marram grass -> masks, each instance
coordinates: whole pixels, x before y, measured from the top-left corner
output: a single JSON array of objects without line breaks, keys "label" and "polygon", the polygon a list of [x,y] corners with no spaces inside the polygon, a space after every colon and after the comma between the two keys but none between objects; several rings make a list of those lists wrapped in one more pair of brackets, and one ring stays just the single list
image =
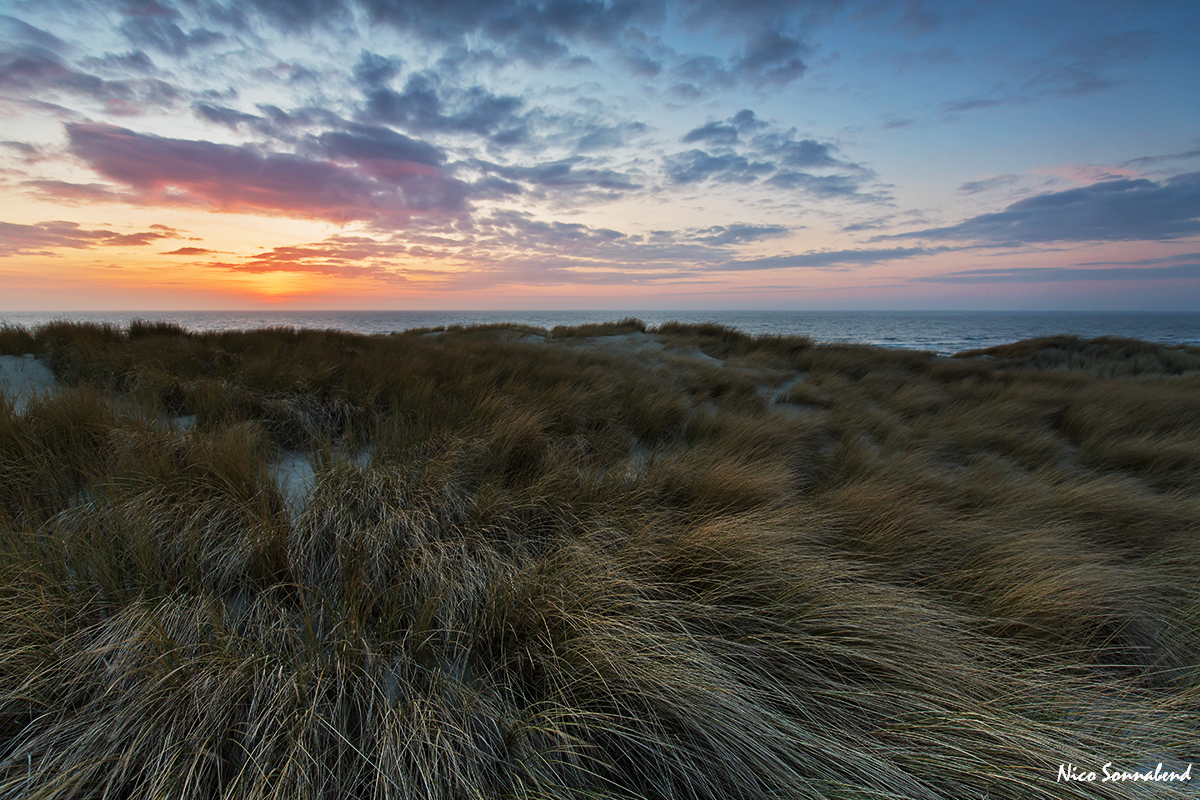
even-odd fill
[{"label": "marram grass", "polygon": [[[33,352],[54,368],[64,388],[17,411],[0,400],[0,798],[949,798],[1194,797],[1193,783],[1059,780],[1094,770],[1181,770],[1198,758],[1195,720],[1200,712],[1200,353],[1120,340],[1028,342],[956,358],[743,334],[718,327],[624,321],[584,329],[458,328],[380,337],[288,329],[196,335],[166,323],[0,329],[4,352]],[[314,472],[304,497],[291,496],[275,465],[305,453]]]}]

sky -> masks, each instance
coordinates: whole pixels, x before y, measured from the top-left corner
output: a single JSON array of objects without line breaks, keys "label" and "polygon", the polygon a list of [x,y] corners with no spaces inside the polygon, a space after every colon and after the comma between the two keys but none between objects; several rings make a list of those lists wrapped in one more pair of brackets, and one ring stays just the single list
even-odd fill
[{"label": "sky", "polygon": [[1200,3],[1190,2],[827,0],[0,0],[0,310],[525,309],[1200,310]]}]

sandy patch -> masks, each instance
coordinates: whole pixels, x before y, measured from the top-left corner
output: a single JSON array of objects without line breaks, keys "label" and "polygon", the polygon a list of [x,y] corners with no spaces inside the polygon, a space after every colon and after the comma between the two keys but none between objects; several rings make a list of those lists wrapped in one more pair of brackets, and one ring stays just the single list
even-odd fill
[{"label": "sandy patch", "polygon": [[[298,512],[307,504],[318,479],[311,454],[294,450],[285,452],[278,458],[272,460],[269,466],[269,474],[281,491],[293,511]],[[364,469],[369,465],[372,453],[371,448],[367,447],[360,450],[351,456],[344,453],[335,454],[334,459],[348,461]]]},{"label": "sandy patch", "polygon": [[547,343],[548,337],[543,335],[533,334],[528,334],[512,335],[506,338],[506,341],[517,343],[543,345]]},{"label": "sandy patch", "polygon": [[677,357],[713,367],[723,367],[726,363],[721,359],[716,358],[705,353],[696,346],[690,346],[673,351]]},{"label": "sandy patch", "polygon": [[47,392],[61,389],[60,385],[49,368],[30,353],[23,356],[0,356],[0,391],[7,400],[12,402],[17,413],[22,413],[30,400]]},{"label": "sandy patch", "polygon": [[284,452],[279,459],[272,461],[269,467],[269,473],[294,511],[303,507],[315,484],[315,472],[308,454],[295,451]]},{"label": "sandy patch", "polygon": [[644,357],[660,353],[664,348],[655,336],[642,332],[633,332],[626,334],[580,338],[574,337],[552,340],[552,343],[558,343],[580,352],[588,351],[619,355]]}]

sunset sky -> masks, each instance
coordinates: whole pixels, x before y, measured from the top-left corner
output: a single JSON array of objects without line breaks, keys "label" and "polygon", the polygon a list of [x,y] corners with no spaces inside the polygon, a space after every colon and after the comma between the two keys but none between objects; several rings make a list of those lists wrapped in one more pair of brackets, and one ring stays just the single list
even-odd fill
[{"label": "sunset sky", "polygon": [[1001,2],[686,0],[0,0],[0,310],[379,309],[999,309],[1192,310],[1200,308],[1200,2]]}]

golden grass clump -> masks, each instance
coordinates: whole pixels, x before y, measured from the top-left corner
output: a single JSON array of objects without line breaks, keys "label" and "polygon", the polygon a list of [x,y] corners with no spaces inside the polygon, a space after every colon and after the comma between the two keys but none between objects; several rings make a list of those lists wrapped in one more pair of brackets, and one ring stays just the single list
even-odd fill
[{"label": "golden grass clump", "polygon": [[[688,800],[739,798],[1141,798],[1145,785],[1059,780],[1060,767],[1182,770],[1193,761],[1200,669],[1199,393],[1190,352],[1119,340],[1045,340],[955,359],[670,323],[654,329],[632,319],[552,332],[500,325],[375,336],[287,329],[197,334],[166,323],[0,329],[0,347],[38,353],[70,388],[31,402],[22,412],[0,401],[0,798],[642,798]],[[1188,784],[1157,782],[1153,797],[1187,797]]]}]

